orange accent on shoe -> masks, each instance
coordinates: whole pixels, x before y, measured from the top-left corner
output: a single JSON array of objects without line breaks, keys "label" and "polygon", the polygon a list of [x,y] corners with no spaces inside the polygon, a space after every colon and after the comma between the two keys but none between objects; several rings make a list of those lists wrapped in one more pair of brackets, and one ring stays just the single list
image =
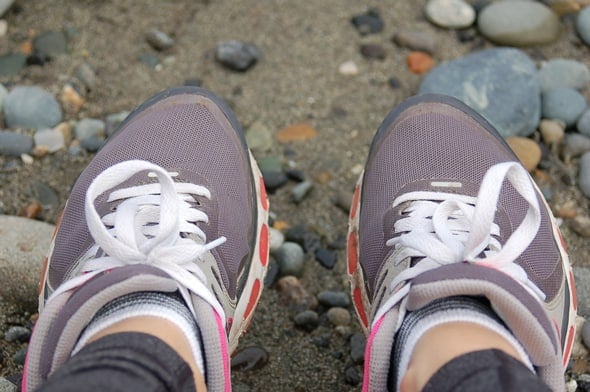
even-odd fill
[{"label": "orange accent on shoe", "polygon": [[572,348],[573,348],[573,341],[575,333],[575,329],[574,326],[570,326],[568,333],[567,341],[564,350],[563,362],[564,367],[566,367],[570,357]]},{"label": "orange accent on shoe", "polygon": [[267,194],[264,183],[263,177],[259,177],[260,191],[260,196],[262,208],[267,211],[269,209],[269,205],[268,201]]},{"label": "orange accent on shoe", "polygon": [[356,287],[353,292],[353,299],[357,312],[362,323],[367,329],[368,327],[368,321],[364,307],[361,293],[360,288]]},{"label": "orange accent on shoe", "polygon": [[353,196],[350,213],[350,219],[352,220],[356,216],[360,194],[360,187],[361,186],[357,185],[353,194]]},{"label": "orange accent on shoe", "polygon": [[574,311],[577,311],[578,303],[577,295],[577,291],[573,274],[573,271],[570,270],[569,275],[569,282],[571,293],[572,300]]},{"label": "orange accent on shoe", "polygon": [[268,262],[269,246],[269,237],[268,226],[264,223],[261,228],[260,244],[259,249],[259,255],[260,261],[263,266],[266,266]]},{"label": "orange accent on shoe", "polygon": [[247,319],[250,315],[254,308],[258,300],[261,288],[261,284],[259,279],[256,279],[253,286],[250,296],[249,302],[247,306],[246,310],[244,314],[244,319]]},{"label": "orange accent on shoe", "polygon": [[358,263],[358,254],[356,234],[355,232],[351,232],[348,239],[347,244],[347,257],[348,261],[347,265],[348,269],[348,274],[352,275],[356,271]]}]

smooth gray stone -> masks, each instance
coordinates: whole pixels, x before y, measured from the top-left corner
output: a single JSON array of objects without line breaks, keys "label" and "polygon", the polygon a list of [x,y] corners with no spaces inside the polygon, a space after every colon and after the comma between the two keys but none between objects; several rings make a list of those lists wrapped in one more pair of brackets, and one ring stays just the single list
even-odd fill
[{"label": "smooth gray stone", "polygon": [[155,49],[160,51],[168,49],[174,46],[175,42],[170,36],[163,32],[155,29],[150,29],[152,30],[147,31],[145,36],[148,43]]},{"label": "smooth gray stone", "polygon": [[538,80],[538,73],[534,62],[523,51],[513,48],[493,48],[470,54],[462,58],[442,64],[433,69],[424,79],[419,89],[419,93],[437,93],[453,96],[461,100],[487,118],[498,130],[502,136],[529,136],[534,132],[539,122],[541,110],[540,88]]},{"label": "smooth gray stone", "polygon": [[284,242],[274,253],[274,257],[275,257],[279,266],[281,276],[286,276],[290,275],[300,277],[303,272],[305,264],[305,259],[304,252],[301,246],[292,242]]},{"label": "smooth gray stone", "polygon": [[3,84],[0,84],[0,111],[2,111],[5,97],[8,93],[8,91],[6,88]]},{"label": "smooth gray stone", "polygon": [[578,34],[582,40],[586,45],[590,46],[590,6],[585,7],[585,8],[578,12],[576,19],[575,26]]},{"label": "smooth gray stone", "polygon": [[22,154],[31,152],[33,145],[33,140],[31,136],[27,135],[19,134],[14,132],[8,131],[0,131],[0,154],[5,155],[18,157]]},{"label": "smooth gray stone", "polygon": [[590,318],[590,269],[586,267],[580,266],[574,266],[573,269],[576,286],[578,301],[578,314],[586,319]]},{"label": "smooth gray stone", "polygon": [[8,93],[4,101],[4,115],[7,126],[11,128],[18,128],[16,127],[39,129],[50,128],[59,123],[62,119],[62,111],[59,104],[52,94],[41,88],[36,86],[17,86]]},{"label": "smooth gray stone", "polygon": [[76,124],[74,129],[76,138],[81,141],[94,137],[104,138],[105,135],[106,125],[102,120],[89,118],[86,118],[81,120]]},{"label": "smooth gray stone", "polygon": [[13,304],[20,308],[31,311],[36,311],[37,305],[37,287],[44,259],[55,227],[44,222],[13,216],[0,215],[0,257],[0,298],[8,303]]},{"label": "smooth gray stone", "polygon": [[571,157],[577,157],[590,150],[590,137],[583,135],[579,133],[566,133],[563,148],[564,155]]},{"label": "smooth gray stone", "polygon": [[436,50],[436,42],[434,36],[428,32],[419,30],[409,30],[400,30],[392,37],[392,41],[396,44],[402,47],[408,48],[414,50],[423,51],[429,53],[434,53]]},{"label": "smooth gray stone", "polygon": [[8,54],[0,56],[0,77],[11,77],[18,74],[20,70],[24,68],[26,64],[26,58],[23,54],[17,53],[12,54]]},{"label": "smooth gray stone", "polygon": [[65,148],[65,141],[62,132],[55,128],[53,129],[48,129],[38,130],[34,135],[34,141],[36,146],[42,146],[47,148],[49,153],[52,153],[64,148]]},{"label": "smooth gray stone", "polygon": [[587,108],[587,104],[584,97],[576,90],[569,88],[560,88],[547,91],[542,96],[542,118],[551,119],[563,121],[568,126],[573,126]]},{"label": "smooth gray stone", "polygon": [[587,86],[590,81],[590,71],[587,65],[581,62],[562,58],[558,58],[542,63],[539,71],[539,75],[541,86],[541,92],[545,92],[557,88],[566,88],[581,89]]},{"label": "smooth gray stone", "polygon": [[551,43],[558,39],[561,33],[561,24],[557,15],[548,7],[538,2],[522,1],[501,1],[492,3],[481,11],[478,17],[478,27],[481,33],[488,39],[497,44],[511,46],[522,46],[541,45]]},{"label": "smooth gray stone", "polygon": [[579,118],[576,125],[578,132],[586,136],[590,136],[590,109],[586,109]]},{"label": "smooth gray stone", "polygon": [[33,42],[34,50],[40,55],[44,58],[50,59],[67,52],[67,39],[65,33],[62,31],[50,31],[42,34],[36,37]]},{"label": "smooth gray stone", "polygon": [[579,171],[578,184],[580,189],[585,196],[590,198],[590,152],[585,152],[582,156],[579,162]]},{"label": "smooth gray stone", "polygon": [[233,70],[243,72],[254,66],[261,56],[260,52],[256,45],[235,40],[228,40],[217,44],[216,49],[216,58],[220,63]]},{"label": "smooth gray stone", "polygon": [[8,380],[2,377],[0,377],[0,392],[16,392],[18,391],[18,387],[14,384]]},{"label": "smooth gray stone", "polygon": [[474,8],[466,2],[462,0],[429,0],[424,9],[427,19],[436,25],[445,28],[454,28],[456,29],[469,27],[473,24],[476,18],[476,14]]}]

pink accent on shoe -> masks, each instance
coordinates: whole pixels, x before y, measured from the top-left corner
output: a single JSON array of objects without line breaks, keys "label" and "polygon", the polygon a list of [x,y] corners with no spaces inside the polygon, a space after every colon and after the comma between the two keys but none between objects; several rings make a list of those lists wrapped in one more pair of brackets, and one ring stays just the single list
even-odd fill
[{"label": "pink accent on shoe", "polygon": [[364,392],[369,392],[370,378],[371,352],[373,342],[378,331],[379,330],[384,319],[384,316],[374,323],[373,329],[371,328],[369,336],[367,340],[365,351],[364,366],[363,385],[362,390]]},{"label": "pink accent on shoe", "polygon": [[28,376],[27,378],[28,372],[28,364],[29,356],[27,355],[25,359],[24,367],[23,372],[21,383],[21,390],[22,392],[26,392],[27,390],[27,382]]},{"label": "pink accent on shoe", "polygon": [[221,318],[217,312],[212,312],[214,313],[218,329],[219,338],[221,343],[223,363],[223,371],[225,382],[224,391],[231,392],[231,385],[230,364],[229,351],[226,332],[223,326],[223,323]]}]

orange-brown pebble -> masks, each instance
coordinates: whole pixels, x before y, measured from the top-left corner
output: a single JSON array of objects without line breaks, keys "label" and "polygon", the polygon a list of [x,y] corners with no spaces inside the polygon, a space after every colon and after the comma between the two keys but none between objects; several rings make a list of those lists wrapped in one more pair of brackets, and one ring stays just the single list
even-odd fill
[{"label": "orange-brown pebble", "polygon": [[576,209],[569,207],[565,206],[561,206],[563,207],[559,207],[555,212],[555,215],[560,218],[567,219],[572,219],[577,217],[578,213]]},{"label": "orange-brown pebble", "polygon": [[332,174],[328,171],[321,171],[317,173],[315,177],[315,181],[319,184],[325,184],[329,182],[332,178]]},{"label": "orange-brown pebble", "polygon": [[29,40],[26,41],[20,44],[20,52],[25,55],[28,56],[32,54],[33,52],[33,46],[31,41]]},{"label": "orange-brown pebble", "polygon": [[34,219],[41,213],[42,209],[42,207],[40,203],[36,202],[32,202],[21,209],[19,213],[19,216],[25,217],[30,219]]},{"label": "orange-brown pebble", "polygon": [[287,127],[279,131],[278,135],[277,135],[279,142],[284,143],[295,141],[305,141],[313,138],[317,136],[317,132],[311,125],[304,123],[298,123]]},{"label": "orange-brown pebble", "polygon": [[71,85],[67,84],[62,88],[61,99],[62,103],[65,109],[70,113],[74,114],[79,112],[84,103],[83,98]]},{"label": "orange-brown pebble", "polygon": [[507,137],[506,141],[526,169],[531,172],[536,168],[539,163],[541,159],[542,153],[538,143],[531,139],[523,137]]},{"label": "orange-brown pebble", "polygon": [[277,220],[276,222],[275,220],[272,227],[277,230],[282,231],[283,231],[287,230],[290,226],[288,222],[286,221]]},{"label": "orange-brown pebble", "polygon": [[409,54],[406,59],[409,70],[413,73],[418,74],[422,74],[427,72],[433,68],[436,64],[433,58],[427,53],[418,51],[414,51]]}]

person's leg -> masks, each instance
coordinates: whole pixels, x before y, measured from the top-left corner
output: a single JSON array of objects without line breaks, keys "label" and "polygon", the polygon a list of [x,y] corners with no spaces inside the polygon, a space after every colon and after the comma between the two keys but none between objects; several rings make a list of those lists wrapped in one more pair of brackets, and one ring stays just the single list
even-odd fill
[{"label": "person's leg", "polygon": [[[151,369],[156,373],[147,379],[169,380],[177,364],[190,374],[190,385],[204,385],[213,390],[230,389],[229,356],[250,320],[260,295],[268,258],[268,204],[261,175],[248,149],[239,125],[230,109],[214,95],[202,89],[182,87],[160,93],[137,108],[111,137],[76,181],[52,242],[41,283],[40,316],[32,335],[23,378],[23,390],[35,390],[49,378],[48,387],[60,382],[59,377],[75,377],[79,381],[84,380],[83,371],[98,374],[89,363],[94,358],[102,361],[103,383],[118,384],[126,366],[135,367],[130,378]],[[126,344],[119,336],[146,336],[154,343],[144,348]],[[175,366],[164,364],[155,346],[168,350]],[[109,377],[109,369],[120,376]]]},{"label": "person's leg", "polygon": [[[532,180],[497,131],[475,111],[451,97],[424,94],[402,103],[387,116],[374,138],[365,168],[355,191],[350,217],[348,244],[348,266],[355,308],[368,337],[365,359],[364,390],[381,390],[429,386],[428,379],[449,380],[450,373],[469,382],[466,356],[478,354],[483,358],[499,351],[507,363],[516,363],[500,369],[519,375],[502,379],[525,380],[529,375],[520,376],[523,369],[558,391],[564,388],[563,374],[573,342],[576,300],[572,272],[558,228],[545,201]],[[479,373],[477,362],[471,361],[472,373]],[[519,385],[510,384],[515,391]]]}]

